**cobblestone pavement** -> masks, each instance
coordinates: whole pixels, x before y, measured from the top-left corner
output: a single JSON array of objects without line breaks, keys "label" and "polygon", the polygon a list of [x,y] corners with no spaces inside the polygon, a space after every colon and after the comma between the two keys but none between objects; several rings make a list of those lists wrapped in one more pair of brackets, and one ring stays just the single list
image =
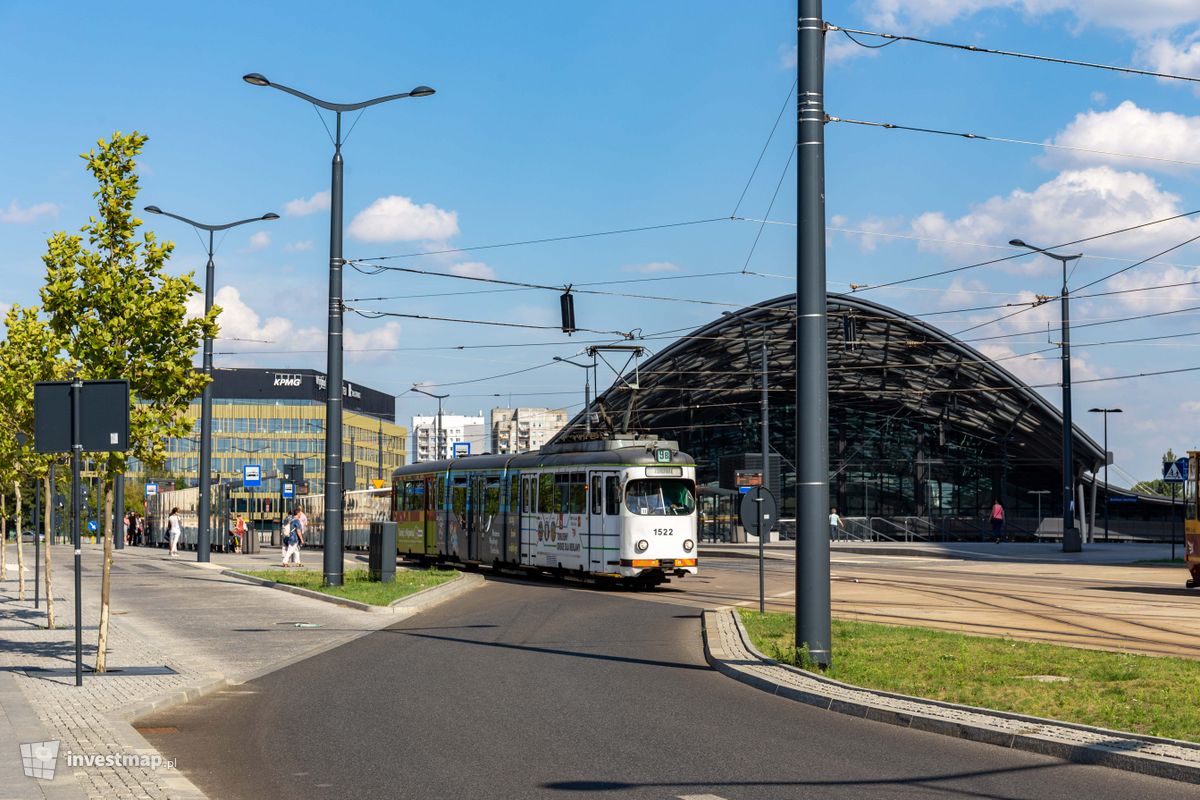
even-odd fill
[{"label": "cobblestone pavement", "polygon": [[1200,783],[1200,744],[1142,736],[858,688],[767,659],[753,647],[734,610],[704,611],[705,653],[710,664],[724,674],[771,693],[838,712],[902,726],[1049,755],[1073,761],[1109,766],[1164,778]]},{"label": "cobblestone pavement", "polygon": [[[8,544],[9,571],[0,578],[0,742],[0,800],[35,798],[167,798],[187,800],[204,796],[174,765],[152,763],[158,754],[129,722],[145,713],[258,676],[395,622],[394,616],[370,614],[249,584],[220,574],[222,568],[269,568],[278,563],[278,551],[247,557],[214,553],[211,564],[196,564],[194,552],[169,560],[163,550],[130,547],[115,553],[107,674],[98,675],[87,672],[95,663],[102,545],[83,546],[83,686],[75,686],[73,550],[65,546],[53,547],[56,630],[45,629],[45,596],[36,611],[33,604],[32,547],[26,551],[26,600],[18,602],[14,545]],[[36,780],[24,775],[18,744],[53,740],[60,742],[54,781]],[[83,759],[112,755],[130,763],[83,765]],[[311,568],[320,569],[320,553],[306,553]],[[352,555],[346,567],[360,565]]]}]

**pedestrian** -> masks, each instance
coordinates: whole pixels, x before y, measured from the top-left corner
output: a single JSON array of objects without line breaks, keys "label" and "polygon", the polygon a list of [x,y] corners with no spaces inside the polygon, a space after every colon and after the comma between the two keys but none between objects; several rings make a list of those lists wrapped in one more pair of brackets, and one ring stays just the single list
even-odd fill
[{"label": "pedestrian", "polygon": [[139,515],[136,520],[136,544],[140,546],[145,543],[145,519]]},{"label": "pedestrian", "polygon": [[992,538],[994,543],[998,543],[1002,540],[1004,533],[1004,529],[1005,517],[1003,508],[998,498],[994,502],[991,512],[991,518]]},{"label": "pedestrian", "polygon": [[304,543],[302,519],[303,515],[298,508],[293,511],[284,539],[285,548],[283,562],[284,567],[290,566],[292,556],[295,556],[295,566],[302,566],[300,559],[300,549]]},{"label": "pedestrian", "polygon": [[841,536],[841,531],[844,531],[844,524],[840,516],[838,515],[836,507],[830,509],[829,524],[830,541],[840,540]]},{"label": "pedestrian", "polygon": [[241,553],[243,549],[243,545],[247,530],[247,525],[243,515],[239,513],[236,520],[233,533],[233,551],[236,553]]},{"label": "pedestrian", "polygon": [[281,552],[281,562],[285,567],[288,554],[288,545],[287,541],[291,526],[291,522],[294,516],[293,512],[289,510],[285,512],[285,516],[283,521],[280,540]]},{"label": "pedestrian", "polygon": [[167,521],[169,540],[169,557],[176,557],[177,553],[178,543],[182,533],[178,507],[173,507]]}]

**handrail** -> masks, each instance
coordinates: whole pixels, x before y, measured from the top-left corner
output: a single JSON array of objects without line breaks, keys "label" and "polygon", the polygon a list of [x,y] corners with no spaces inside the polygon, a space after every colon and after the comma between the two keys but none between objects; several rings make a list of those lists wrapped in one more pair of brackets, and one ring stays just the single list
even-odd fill
[{"label": "handrail", "polygon": [[[918,538],[929,541],[932,536],[937,536],[938,530],[927,517],[910,516],[906,516],[904,519],[906,533],[911,541],[911,537],[915,535]],[[926,535],[914,533],[910,526],[918,528],[923,525],[926,529]]]},{"label": "handrail", "polygon": [[884,517],[871,517],[869,523],[873,538],[880,539],[885,539],[888,541],[900,541],[897,539],[875,530],[875,522],[880,521],[890,526],[897,531],[904,531],[905,529],[901,526]]},{"label": "handrail", "polygon": [[859,541],[870,541],[872,538],[872,531],[866,518],[855,518],[843,517],[842,520],[845,525],[843,533],[846,538],[855,539]]}]

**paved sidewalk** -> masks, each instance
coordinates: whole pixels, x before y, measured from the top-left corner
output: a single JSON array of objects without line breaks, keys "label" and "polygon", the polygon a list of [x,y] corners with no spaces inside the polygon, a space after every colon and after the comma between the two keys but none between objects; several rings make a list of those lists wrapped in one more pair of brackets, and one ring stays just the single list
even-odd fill
[{"label": "paved sidewalk", "polygon": [[[32,608],[32,550],[27,554],[27,601],[17,601],[16,566],[0,579],[0,782],[0,800],[36,798],[137,798],[195,800],[204,795],[181,774],[187,764],[155,767],[150,760],[159,755],[129,723],[146,714],[212,691],[235,691],[234,686],[397,622],[402,614],[373,614],[248,583],[220,573],[229,567],[267,569],[279,564],[278,551],[243,556],[214,553],[209,564],[196,564],[194,552],[169,559],[163,549],[127,548],[114,554],[108,673],[99,676],[87,672],[95,662],[102,545],[83,545],[83,687],[74,686],[74,604],[73,551],[64,545],[53,548],[56,630],[45,630],[45,597],[39,610]],[[24,777],[18,744],[56,740],[61,743],[53,782]],[[111,755],[142,763],[67,766],[66,759]],[[321,552],[307,551],[307,569],[321,569]],[[365,566],[356,555],[347,555],[346,569]],[[12,544],[7,556],[16,561]]]},{"label": "paved sidewalk", "polygon": [[715,669],[732,678],[777,695],[841,713],[915,729],[1024,750],[1076,762],[1095,764],[1181,781],[1200,783],[1200,744],[1132,734],[858,688],[768,659],[754,648],[735,611],[706,611],[702,617],[706,659]]}]

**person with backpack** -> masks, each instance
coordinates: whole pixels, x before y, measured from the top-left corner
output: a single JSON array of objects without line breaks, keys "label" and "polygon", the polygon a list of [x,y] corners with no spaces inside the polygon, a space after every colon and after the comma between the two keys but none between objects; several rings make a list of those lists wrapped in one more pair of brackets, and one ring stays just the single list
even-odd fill
[{"label": "person with backpack", "polygon": [[284,546],[283,567],[291,566],[291,557],[295,555],[295,566],[302,566],[300,559],[300,549],[304,544],[302,519],[295,508],[286,526],[283,540]]},{"label": "person with backpack", "polygon": [[998,543],[1003,540],[1005,517],[1003,508],[998,498],[994,500],[991,515],[992,539],[994,543]]}]

